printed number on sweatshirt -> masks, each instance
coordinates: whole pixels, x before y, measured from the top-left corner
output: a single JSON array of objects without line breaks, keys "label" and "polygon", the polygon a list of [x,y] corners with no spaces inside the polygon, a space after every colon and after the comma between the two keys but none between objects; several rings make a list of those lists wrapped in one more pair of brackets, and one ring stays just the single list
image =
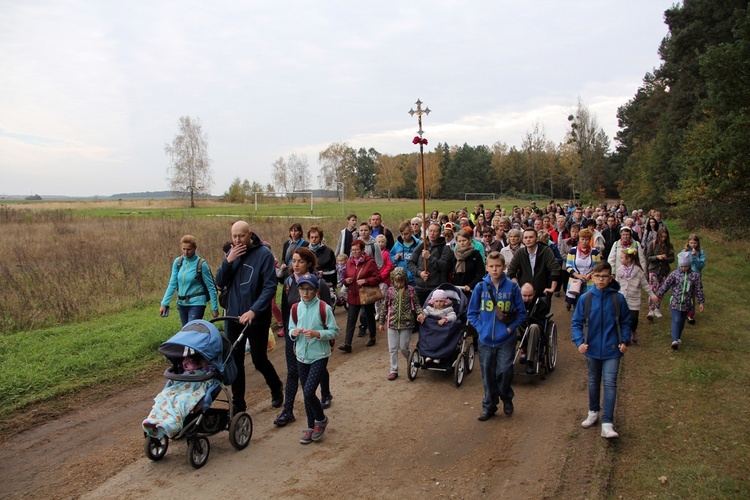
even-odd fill
[{"label": "printed number on sweatshirt", "polygon": [[[481,310],[484,311],[491,312],[495,307],[495,303],[491,300],[482,300],[481,305]],[[511,301],[498,301],[496,306],[499,310],[504,312],[511,310]]]}]

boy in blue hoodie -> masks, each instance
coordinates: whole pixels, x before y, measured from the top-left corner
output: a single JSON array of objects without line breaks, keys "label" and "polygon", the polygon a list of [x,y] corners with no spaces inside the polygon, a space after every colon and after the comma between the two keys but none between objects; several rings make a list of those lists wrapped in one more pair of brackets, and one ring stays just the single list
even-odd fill
[{"label": "boy in blue hoodie", "polygon": [[513,361],[516,343],[515,330],[526,319],[526,310],[518,284],[507,278],[504,273],[506,266],[504,257],[497,250],[488,254],[486,262],[487,275],[473,290],[468,309],[468,320],[478,333],[480,366],[485,394],[482,403],[482,410],[477,420],[486,421],[497,413],[499,400],[503,401],[503,412],[510,417],[514,410],[512,399],[514,395],[511,385],[513,374]]},{"label": "boy in blue hoodie", "polygon": [[[593,267],[591,272],[595,287],[579,297],[572,320],[572,339],[581,354],[586,356],[588,368],[589,411],[587,417],[581,424],[584,428],[591,428],[599,419],[600,403],[600,387],[603,381],[604,395],[601,435],[608,439],[620,437],[613,429],[613,418],[616,395],[617,376],[621,357],[627,350],[630,340],[631,314],[625,297],[619,293],[620,285],[613,278],[611,265],[606,262],[599,262]],[[587,318],[586,309],[587,303],[591,304]]]}]

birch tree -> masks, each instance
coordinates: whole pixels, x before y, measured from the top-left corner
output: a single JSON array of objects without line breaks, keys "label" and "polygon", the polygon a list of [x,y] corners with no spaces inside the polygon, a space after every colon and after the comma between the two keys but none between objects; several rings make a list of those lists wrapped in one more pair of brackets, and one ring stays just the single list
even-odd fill
[{"label": "birch tree", "polygon": [[211,161],[208,156],[208,139],[206,134],[203,130],[199,118],[193,119],[187,115],[179,118],[179,132],[170,143],[165,144],[165,152],[170,160],[170,165],[167,170],[167,178],[173,191],[184,192],[190,196],[191,207],[195,207],[194,198],[195,190],[210,192],[213,185],[211,166]]}]

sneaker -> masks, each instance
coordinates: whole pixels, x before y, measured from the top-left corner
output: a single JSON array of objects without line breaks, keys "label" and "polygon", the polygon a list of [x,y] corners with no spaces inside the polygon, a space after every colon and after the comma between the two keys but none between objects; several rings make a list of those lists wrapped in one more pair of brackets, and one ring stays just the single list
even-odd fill
[{"label": "sneaker", "polygon": [[314,441],[319,441],[322,437],[325,431],[326,427],[328,423],[328,417],[324,417],[326,418],[322,421],[315,421],[315,425],[313,431],[310,438]]},{"label": "sneaker", "polygon": [[561,295],[560,296],[560,292],[559,290],[555,292],[554,291],[554,296],[556,297],[560,297]]},{"label": "sneaker", "polygon": [[677,341],[673,341],[671,344],[671,348],[676,351],[678,350],[679,346],[679,342]]},{"label": "sneaker", "polygon": [[426,357],[425,360],[426,363],[428,363],[432,361],[432,358],[428,357]]},{"label": "sneaker", "polygon": [[688,317],[687,319],[687,323],[691,324],[695,324],[696,322],[695,318],[693,317]]},{"label": "sneaker", "polygon": [[663,316],[659,309],[655,309],[653,312],[655,318],[662,318]]},{"label": "sneaker", "polygon": [[347,343],[340,345],[337,349],[345,353],[351,353],[352,351],[352,346],[349,344],[345,344]]},{"label": "sneaker", "polygon": [[332,394],[326,394],[328,395],[323,395],[321,398],[321,405],[323,409],[327,409],[331,407],[333,398]]},{"label": "sneaker", "polygon": [[636,331],[631,331],[631,341],[633,344],[637,344],[639,339],[638,340],[638,335]]},{"label": "sneaker", "polygon": [[441,359],[437,358],[435,359],[433,359],[433,361],[435,364],[439,364],[441,361]]},{"label": "sneaker", "polygon": [[306,429],[303,433],[302,437],[300,439],[300,443],[303,444],[308,444],[312,442],[312,435],[314,431],[313,429]]},{"label": "sneaker", "polygon": [[503,404],[503,410],[505,415],[510,416],[513,414],[514,410],[514,406],[512,401],[504,401]]},{"label": "sneaker", "polygon": [[534,366],[533,363],[527,363],[526,366],[526,374],[531,375],[537,374]]},{"label": "sneaker", "polygon": [[586,419],[580,423],[583,428],[589,428],[593,426],[598,420],[599,414],[599,412],[595,411],[589,411]]},{"label": "sneaker", "polygon": [[396,380],[398,377],[398,373],[396,372],[390,372],[390,373],[387,378],[387,380],[392,381]]},{"label": "sneaker", "polygon": [[281,387],[276,390],[271,391],[271,396],[272,400],[271,401],[272,407],[276,408],[280,408],[282,406],[284,398],[283,388]]},{"label": "sneaker", "polygon": [[371,347],[375,345],[376,343],[376,338],[374,337],[370,337],[366,343],[365,346],[367,347]]},{"label": "sneaker", "polygon": [[526,363],[527,359],[527,356],[525,354],[521,354],[519,358],[519,361],[521,364]]},{"label": "sneaker", "polygon": [[486,421],[488,420],[495,415],[495,412],[491,412],[483,410],[477,418],[477,420],[482,421]]},{"label": "sneaker", "polygon": [[613,423],[603,423],[601,429],[601,436],[607,439],[618,438],[619,434],[613,429]]},{"label": "sneaker", "polygon": [[359,328],[358,333],[358,337],[362,337],[366,336],[367,332],[367,328],[366,325],[360,325]]},{"label": "sneaker", "polygon": [[286,413],[285,411],[282,411],[276,418],[273,422],[274,425],[278,427],[283,427],[290,423],[297,421],[293,414]]},{"label": "sneaker", "polygon": [[649,310],[649,312],[647,316],[647,318],[649,321],[653,321],[654,316],[654,312],[653,310]]}]

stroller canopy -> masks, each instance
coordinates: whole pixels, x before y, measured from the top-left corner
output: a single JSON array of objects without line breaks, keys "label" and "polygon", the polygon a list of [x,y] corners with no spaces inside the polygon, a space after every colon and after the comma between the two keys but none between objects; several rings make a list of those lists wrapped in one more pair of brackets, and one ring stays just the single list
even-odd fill
[{"label": "stroller canopy", "polygon": [[222,335],[216,326],[206,320],[194,320],[184,325],[182,329],[158,348],[159,352],[167,357],[176,366],[183,358],[197,354],[201,355],[221,374],[222,382],[226,384],[231,384],[236,375],[236,368],[233,360],[230,355],[232,347],[228,339]]}]

